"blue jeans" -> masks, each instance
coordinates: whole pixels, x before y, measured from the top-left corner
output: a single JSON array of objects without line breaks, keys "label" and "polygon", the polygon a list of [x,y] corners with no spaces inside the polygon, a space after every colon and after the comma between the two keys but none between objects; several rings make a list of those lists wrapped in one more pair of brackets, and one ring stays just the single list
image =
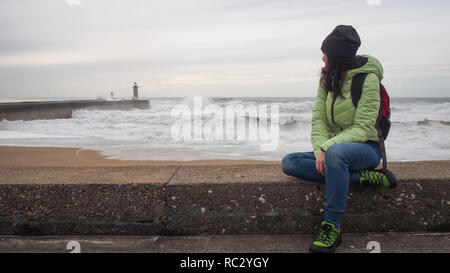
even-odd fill
[{"label": "blue jeans", "polygon": [[342,214],[345,213],[347,196],[348,195],[349,183],[358,182],[361,175],[358,170],[376,168],[382,159],[378,149],[370,144],[364,143],[348,142],[350,143],[341,143],[330,146],[325,154],[325,177],[317,172],[315,162],[314,152],[288,154],[282,158],[282,169],[285,174],[307,180],[325,183],[326,189],[325,221],[333,223],[338,230],[340,227]]}]

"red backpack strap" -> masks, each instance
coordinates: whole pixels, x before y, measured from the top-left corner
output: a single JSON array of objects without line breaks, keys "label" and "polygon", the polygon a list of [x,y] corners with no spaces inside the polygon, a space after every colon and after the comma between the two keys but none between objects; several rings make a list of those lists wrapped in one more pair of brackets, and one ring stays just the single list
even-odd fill
[{"label": "red backpack strap", "polygon": [[390,117],[389,98],[387,95],[387,92],[383,85],[380,82],[380,105],[379,112],[375,125],[375,127],[377,130],[379,141],[379,148],[382,159],[382,169],[385,170],[387,169],[387,158],[386,153],[385,144],[384,142],[385,138],[380,127],[380,121],[383,116],[383,115],[388,114]]}]

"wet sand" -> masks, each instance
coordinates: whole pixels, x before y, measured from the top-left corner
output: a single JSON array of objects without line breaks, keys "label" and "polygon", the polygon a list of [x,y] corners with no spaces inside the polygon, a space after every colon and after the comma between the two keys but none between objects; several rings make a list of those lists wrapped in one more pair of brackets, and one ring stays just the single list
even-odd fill
[{"label": "wet sand", "polygon": [[279,161],[243,160],[203,160],[181,161],[160,161],[150,160],[142,161],[122,160],[110,159],[103,157],[99,151],[76,148],[35,147],[26,147],[0,146],[0,168],[21,167],[82,167],[105,166],[158,166],[181,165],[187,166],[202,165],[231,165],[254,164],[280,164]]}]

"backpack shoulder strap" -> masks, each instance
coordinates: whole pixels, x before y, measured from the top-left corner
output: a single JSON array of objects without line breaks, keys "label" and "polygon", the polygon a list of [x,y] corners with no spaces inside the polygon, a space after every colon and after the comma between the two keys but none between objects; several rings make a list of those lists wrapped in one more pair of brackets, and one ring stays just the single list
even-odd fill
[{"label": "backpack shoulder strap", "polygon": [[359,106],[358,105],[358,102],[361,97],[362,92],[362,88],[365,80],[367,76],[367,73],[361,73],[356,75],[352,78],[351,91],[352,101],[355,107]]},{"label": "backpack shoulder strap", "polygon": [[[361,97],[363,89],[362,87],[367,76],[367,73],[362,73],[355,75],[352,80],[351,91],[352,101],[355,107],[359,106],[358,105],[358,102]],[[379,121],[381,117],[382,111],[382,101],[380,101],[379,115],[378,116],[375,126],[377,130],[379,139],[379,148],[382,159],[382,169],[385,170],[387,169],[387,159],[384,141],[384,138],[381,132],[381,130],[379,126]]]}]

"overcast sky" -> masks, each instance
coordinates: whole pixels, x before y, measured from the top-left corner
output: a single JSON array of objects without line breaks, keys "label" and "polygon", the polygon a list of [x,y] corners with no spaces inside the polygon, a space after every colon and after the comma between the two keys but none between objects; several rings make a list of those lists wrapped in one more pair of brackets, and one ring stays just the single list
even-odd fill
[{"label": "overcast sky", "polygon": [[132,82],[138,81],[141,96],[316,96],[319,70],[322,65],[320,47],[323,39],[337,24],[352,24],[357,30],[363,42],[359,52],[377,57],[383,64],[385,71],[385,84],[392,96],[450,96],[450,1],[376,0],[329,1],[275,0],[15,0],[0,0],[0,98],[65,97],[107,97],[112,90],[116,96],[131,96]]}]

